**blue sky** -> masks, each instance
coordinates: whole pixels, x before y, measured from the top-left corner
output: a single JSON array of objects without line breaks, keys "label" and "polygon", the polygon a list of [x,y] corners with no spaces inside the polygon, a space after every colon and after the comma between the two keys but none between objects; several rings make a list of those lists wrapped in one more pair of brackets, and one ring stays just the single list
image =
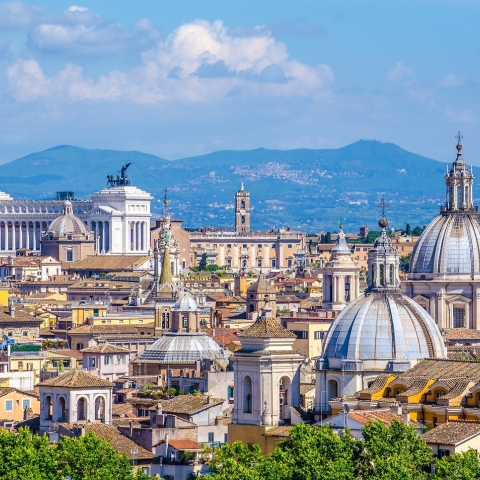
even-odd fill
[{"label": "blue sky", "polygon": [[0,3],[0,163],[63,143],[89,148],[134,149],[173,159],[224,149],[279,148],[337,148],[362,138],[395,143],[408,150],[447,162],[454,158],[455,135],[460,129],[464,136],[464,159],[480,166],[480,137],[477,132],[480,115],[480,28],[480,1],[415,0],[289,1],[152,0],[87,2],[43,1]]}]

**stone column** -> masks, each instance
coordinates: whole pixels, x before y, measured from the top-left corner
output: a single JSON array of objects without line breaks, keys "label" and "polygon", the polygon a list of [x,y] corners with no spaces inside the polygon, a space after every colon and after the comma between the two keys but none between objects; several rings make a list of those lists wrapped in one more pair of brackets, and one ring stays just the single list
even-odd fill
[{"label": "stone column", "polygon": [[29,233],[30,226],[30,222],[27,221],[26,226],[26,248],[29,249],[30,249],[30,231]]},{"label": "stone column", "polygon": [[16,222],[14,219],[12,222],[12,250],[14,250],[15,252],[16,246],[16,228],[15,226]]},{"label": "stone column", "polygon": [[103,220],[101,224],[102,226],[102,234],[101,232],[102,238],[102,246],[101,244],[102,253],[105,253],[105,223]]},{"label": "stone column", "polygon": [[23,223],[21,220],[19,223],[19,248],[23,248]]},{"label": "stone column", "polygon": [[339,278],[339,290],[338,295],[340,304],[341,303],[345,303],[345,277],[344,275],[340,275]]},{"label": "stone column", "polygon": [[5,250],[8,251],[9,249],[9,224],[8,219],[5,223]]}]

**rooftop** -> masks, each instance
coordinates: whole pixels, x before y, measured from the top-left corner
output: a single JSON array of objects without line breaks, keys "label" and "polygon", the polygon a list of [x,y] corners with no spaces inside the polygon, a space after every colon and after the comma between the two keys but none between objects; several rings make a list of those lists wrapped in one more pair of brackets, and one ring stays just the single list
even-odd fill
[{"label": "rooftop", "polygon": [[104,343],[98,345],[81,350],[82,353],[103,353],[107,354],[114,353],[130,353],[130,350],[125,348],[109,344],[110,343]]},{"label": "rooftop", "polygon": [[80,370],[76,370],[54,377],[39,383],[39,386],[59,387],[76,388],[103,387],[113,387],[113,383],[110,382],[84,372]]},{"label": "rooftop", "polygon": [[425,442],[432,444],[457,445],[479,434],[480,434],[480,422],[460,420],[455,420],[440,425],[425,433],[422,437]]}]

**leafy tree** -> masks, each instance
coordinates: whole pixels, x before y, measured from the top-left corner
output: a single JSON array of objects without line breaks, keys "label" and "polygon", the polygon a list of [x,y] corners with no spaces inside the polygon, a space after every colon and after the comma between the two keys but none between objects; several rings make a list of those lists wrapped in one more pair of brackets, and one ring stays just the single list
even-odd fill
[{"label": "leafy tree", "polygon": [[108,442],[100,438],[91,432],[87,432],[85,435],[77,438],[62,437],[58,443],[56,449],[58,456],[58,462],[59,468],[62,473],[62,478],[68,478],[72,480],[128,480],[148,478],[141,471],[136,477],[134,474],[128,458],[124,455],[118,454]]},{"label": "leafy tree", "polygon": [[57,470],[57,457],[55,449],[50,447],[48,437],[32,436],[29,430],[25,428],[20,428],[17,435],[5,429],[0,429],[0,480],[60,480]]},{"label": "leafy tree", "polygon": [[406,235],[411,235],[412,231],[411,232],[411,227],[409,223],[407,223],[405,231]]},{"label": "leafy tree", "polygon": [[205,271],[207,267],[207,254],[205,253],[203,253],[198,266],[198,270],[201,271]]},{"label": "leafy tree", "polygon": [[259,473],[260,468],[265,461],[264,457],[261,456],[259,445],[254,445],[251,449],[242,442],[236,441],[231,445],[227,444],[219,450],[210,464],[210,468],[215,475],[215,480],[263,480]]},{"label": "leafy tree", "polygon": [[420,227],[418,226],[413,229],[412,234],[415,236],[420,236],[423,232],[425,229],[425,227]]},{"label": "leafy tree", "polygon": [[395,420],[388,427],[382,421],[370,422],[363,428],[364,443],[357,459],[357,474],[355,478],[369,480],[423,480],[428,478],[426,470],[430,465],[433,458],[432,451],[411,426]]},{"label": "leafy tree", "polygon": [[449,457],[444,457],[436,462],[435,477],[442,480],[475,480],[480,478],[480,454],[475,450],[469,449],[468,451],[453,455]]},{"label": "leafy tree", "polygon": [[354,461],[357,441],[348,432],[338,435],[328,426],[313,427],[303,424],[298,424],[292,430],[289,438],[279,443],[274,452],[266,458],[264,462],[258,465],[262,479],[269,480],[349,480],[354,478]]},{"label": "leafy tree", "polygon": [[412,254],[411,252],[401,257],[400,256],[399,265],[400,270],[404,273],[408,273],[409,271],[409,267],[411,259]]},{"label": "leafy tree", "polygon": [[207,271],[214,272],[220,269],[220,267],[218,265],[214,264],[212,265],[207,265],[205,269]]}]

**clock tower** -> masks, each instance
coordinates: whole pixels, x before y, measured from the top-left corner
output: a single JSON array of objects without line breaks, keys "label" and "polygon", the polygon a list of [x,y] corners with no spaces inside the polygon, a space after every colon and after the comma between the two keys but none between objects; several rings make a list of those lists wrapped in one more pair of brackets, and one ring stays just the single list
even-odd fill
[{"label": "clock tower", "polygon": [[250,195],[246,190],[245,192],[243,181],[242,181],[240,190],[236,193],[235,198],[235,227],[237,232],[241,232],[246,233],[250,232]]}]

